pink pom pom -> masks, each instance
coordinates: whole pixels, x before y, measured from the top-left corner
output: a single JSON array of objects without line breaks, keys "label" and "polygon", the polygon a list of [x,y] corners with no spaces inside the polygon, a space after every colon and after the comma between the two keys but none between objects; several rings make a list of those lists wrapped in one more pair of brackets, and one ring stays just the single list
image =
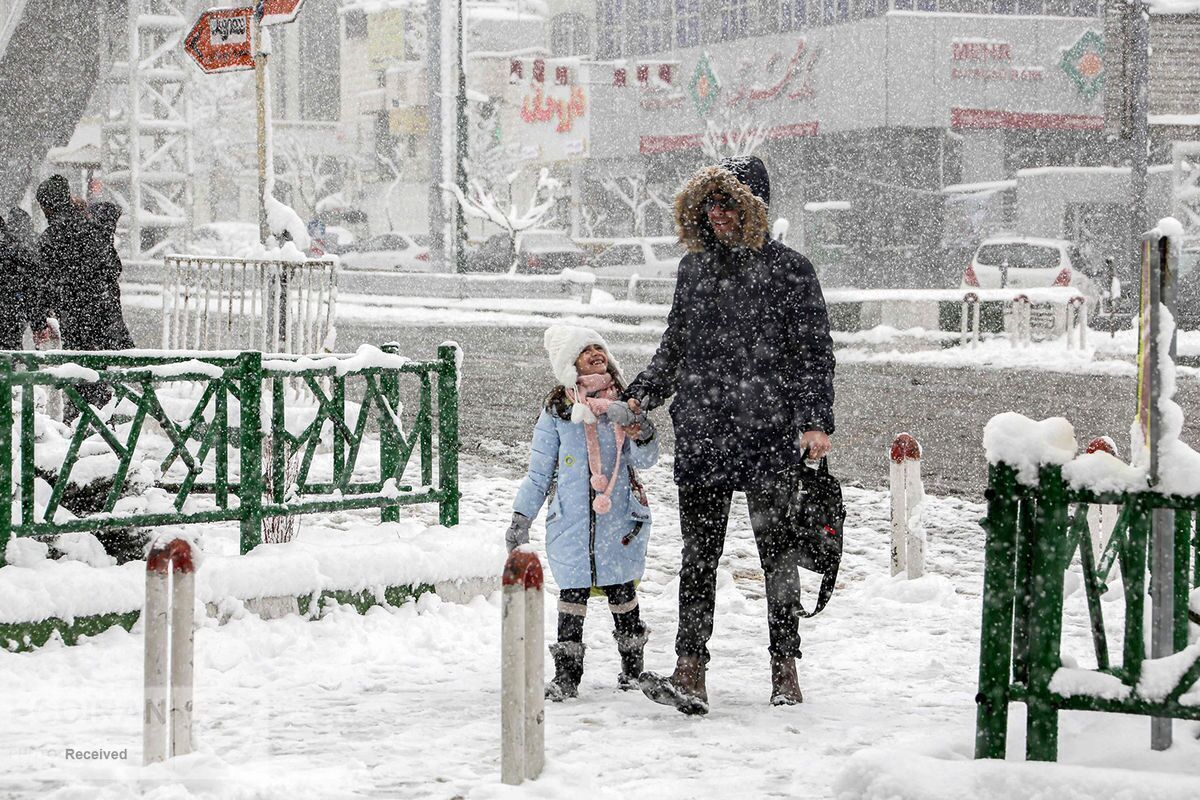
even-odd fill
[{"label": "pink pom pom", "polygon": [[590,479],[590,484],[593,490],[597,492],[602,492],[607,488],[608,480],[604,475],[592,475]]},{"label": "pink pom pom", "polygon": [[612,509],[612,500],[606,495],[598,495],[593,502],[593,507],[597,514],[607,514]]}]

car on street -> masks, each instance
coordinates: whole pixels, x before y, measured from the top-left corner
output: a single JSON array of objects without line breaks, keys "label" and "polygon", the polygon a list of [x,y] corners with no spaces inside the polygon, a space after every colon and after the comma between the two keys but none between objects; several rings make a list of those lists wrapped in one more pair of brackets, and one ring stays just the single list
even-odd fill
[{"label": "car on street", "polygon": [[584,269],[590,264],[588,254],[564,232],[555,230],[530,230],[517,233],[515,243],[504,233],[494,235],[467,254],[467,270],[473,272],[507,272],[516,260],[516,274],[559,274],[565,269]]},{"label": "car on street", "polygon": [[432,270],[429,247],[430,240],[427,234],[412,234],[397,232],[387,232],[370,237],[365,242],[352,244],[345,248],[340,256],[341,267],[349,269],[391,269],[410,272],[428,272]]},{"label": "car on street", "polygon": [[1097,282],[1088,274],[1091,269],[1075,244],[1066,240],[1020,236],[996,236],[985,239],[977,248],[963,274],[960,285],[961,289],[1030,288],[1059,286],[1077,288],[1092,302],[1098,301],[1100,294]]},{"label": "car on street", "polygon": [[238,221],[218,221],[201,224],[195,227],[189,241],[179,249],[178,254],[217,257],[242,257],[260,241],[258,224]]},{"label": "car on street", "polygon": [[684,246],[674,237],[623,238],[618,240],[602,251],[592,259],[592,271],[599,277],[611,277],[626,278],[636,275],[642,278],[676,278],[680,260],[686,253]]}]

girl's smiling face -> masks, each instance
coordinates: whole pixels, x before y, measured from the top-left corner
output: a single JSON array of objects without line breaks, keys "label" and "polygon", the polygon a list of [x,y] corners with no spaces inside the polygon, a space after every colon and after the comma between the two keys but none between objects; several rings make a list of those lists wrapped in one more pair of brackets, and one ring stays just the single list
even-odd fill
[{"label": "girl's smiling face", "polygon": [[586,347],[577,358],[575,364],[576,370],[579,375],[603,374],[607,372],[608,364],[607,354],[600,344],[591,344]]}]

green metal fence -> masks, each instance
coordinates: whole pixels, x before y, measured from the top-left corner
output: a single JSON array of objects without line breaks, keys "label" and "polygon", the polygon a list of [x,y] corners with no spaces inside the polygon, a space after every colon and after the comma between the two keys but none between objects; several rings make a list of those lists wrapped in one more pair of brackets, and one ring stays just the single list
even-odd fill
[{"label": "green metal fence", "polygon": [[[1200,705],[1181,704],[1180,698],[1200,677],[1200,657],[1181,667],[1182,673],[1169,690],[1151,689],[1140,683],[1147,661],[1145,624],[1149,583],[1153,578],[1149,560],[1151,517],[1155,509],[1174,509],[1173,650],[1178,653],[1188,647],[1188,592],[1200,583],[1200,499],[1148,493],[1108,494],[1073,488],[1063,479],[1061,467],[1042,466],[1037,486],[1019,484],[1014,468],[1002,463],[990,467],[987,516],[985,520],[986,548],[975,758],[1005,758],[1009,703],[1024,702],[1027,706],[1026,755],[1029,760],[1057,760],[1059,710],[1107,711],[1159,717],[1200,720]],[[1069,681],[1056,683],[1055,676],[1064,665],[1061,651],[1064,604],[1064,575],[1078,552],[1097,665],[1088,676],[1074,670]],[[1116,664],[1110,652],[1101,599],[1114,566],[1119,564],[1124,593],[1124,616],[1121,661]],[[1087,509],[1096,504],[1119,506],[1115,528],[1099,559],[1095,559]]]},{"label": "green metal fence", "polygon": [[[450,526],[458,523],[458,382],[455,347],[441,346],[436,362],[407,361],[386,345],[376,358],[269,356],[257,352],[138,355],[106,353],[0,353],[0,422],[0,566],[9,537],[238,520],[242,553],[261,543],[264,518],[349,509],[380,508],[383,521],[397,521],[401,505],[438,502],[440,524]],[[74,519],[54,521],[84,450],[115,453],[117,465],[101,511]],[[172,510],[134,511],[116,508],[131,487],[130,471],[151,420],[166,439],[170,450],[158,464],[154,485],[173,494]],[[38,466],[37,389],[61,391],[64,403],[78,412],[61,465],[53,470]],[[124,409],[133,411],[118,424],[103,418],[80,394],[81,384],[97,380],[110,387]],[[163,388],[185,383],[199,395],[189,413],[168,413],[164,406]],[[417,410],[409,430],[404,430],[399,409],[403,376],[416,378]],[[313,467],[324,426],[333,432],[327,475],[317,475]],[[378,468],[361,463],[368,436],[378,430]],[[420,483],[400,483],[414,451],[419,457]],[[312,415],[299,432],[289,431],[287,422],[299,410]],[[43,508],[36,501],[35,481],[47,480],[52,488]],[[186,500],[196,495],[212,495],[204,509],[185,509]],[[169,480],[168,472],[182,463],[182,479]],[[270,392],[270,408],[264,408],[264,388]],[[436,437],[437,481],[433,478]]]}]

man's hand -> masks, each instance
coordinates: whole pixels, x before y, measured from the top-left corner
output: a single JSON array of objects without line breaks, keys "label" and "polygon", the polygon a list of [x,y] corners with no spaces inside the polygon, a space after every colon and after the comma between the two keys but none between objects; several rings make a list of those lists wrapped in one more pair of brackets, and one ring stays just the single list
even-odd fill
[{"label": "man's hand", "polygon": [[641,413],[641,408],[640,401],[635,398],[630,398],[627,402],[628,407],[635,413]]},{"label": "man's hand", "polygon": [[810,430],[802,433],[798,442],[800,449],[808,451],[807,459],[818,460],[828,455],[832,448],[829,436],[824,431]]}]

